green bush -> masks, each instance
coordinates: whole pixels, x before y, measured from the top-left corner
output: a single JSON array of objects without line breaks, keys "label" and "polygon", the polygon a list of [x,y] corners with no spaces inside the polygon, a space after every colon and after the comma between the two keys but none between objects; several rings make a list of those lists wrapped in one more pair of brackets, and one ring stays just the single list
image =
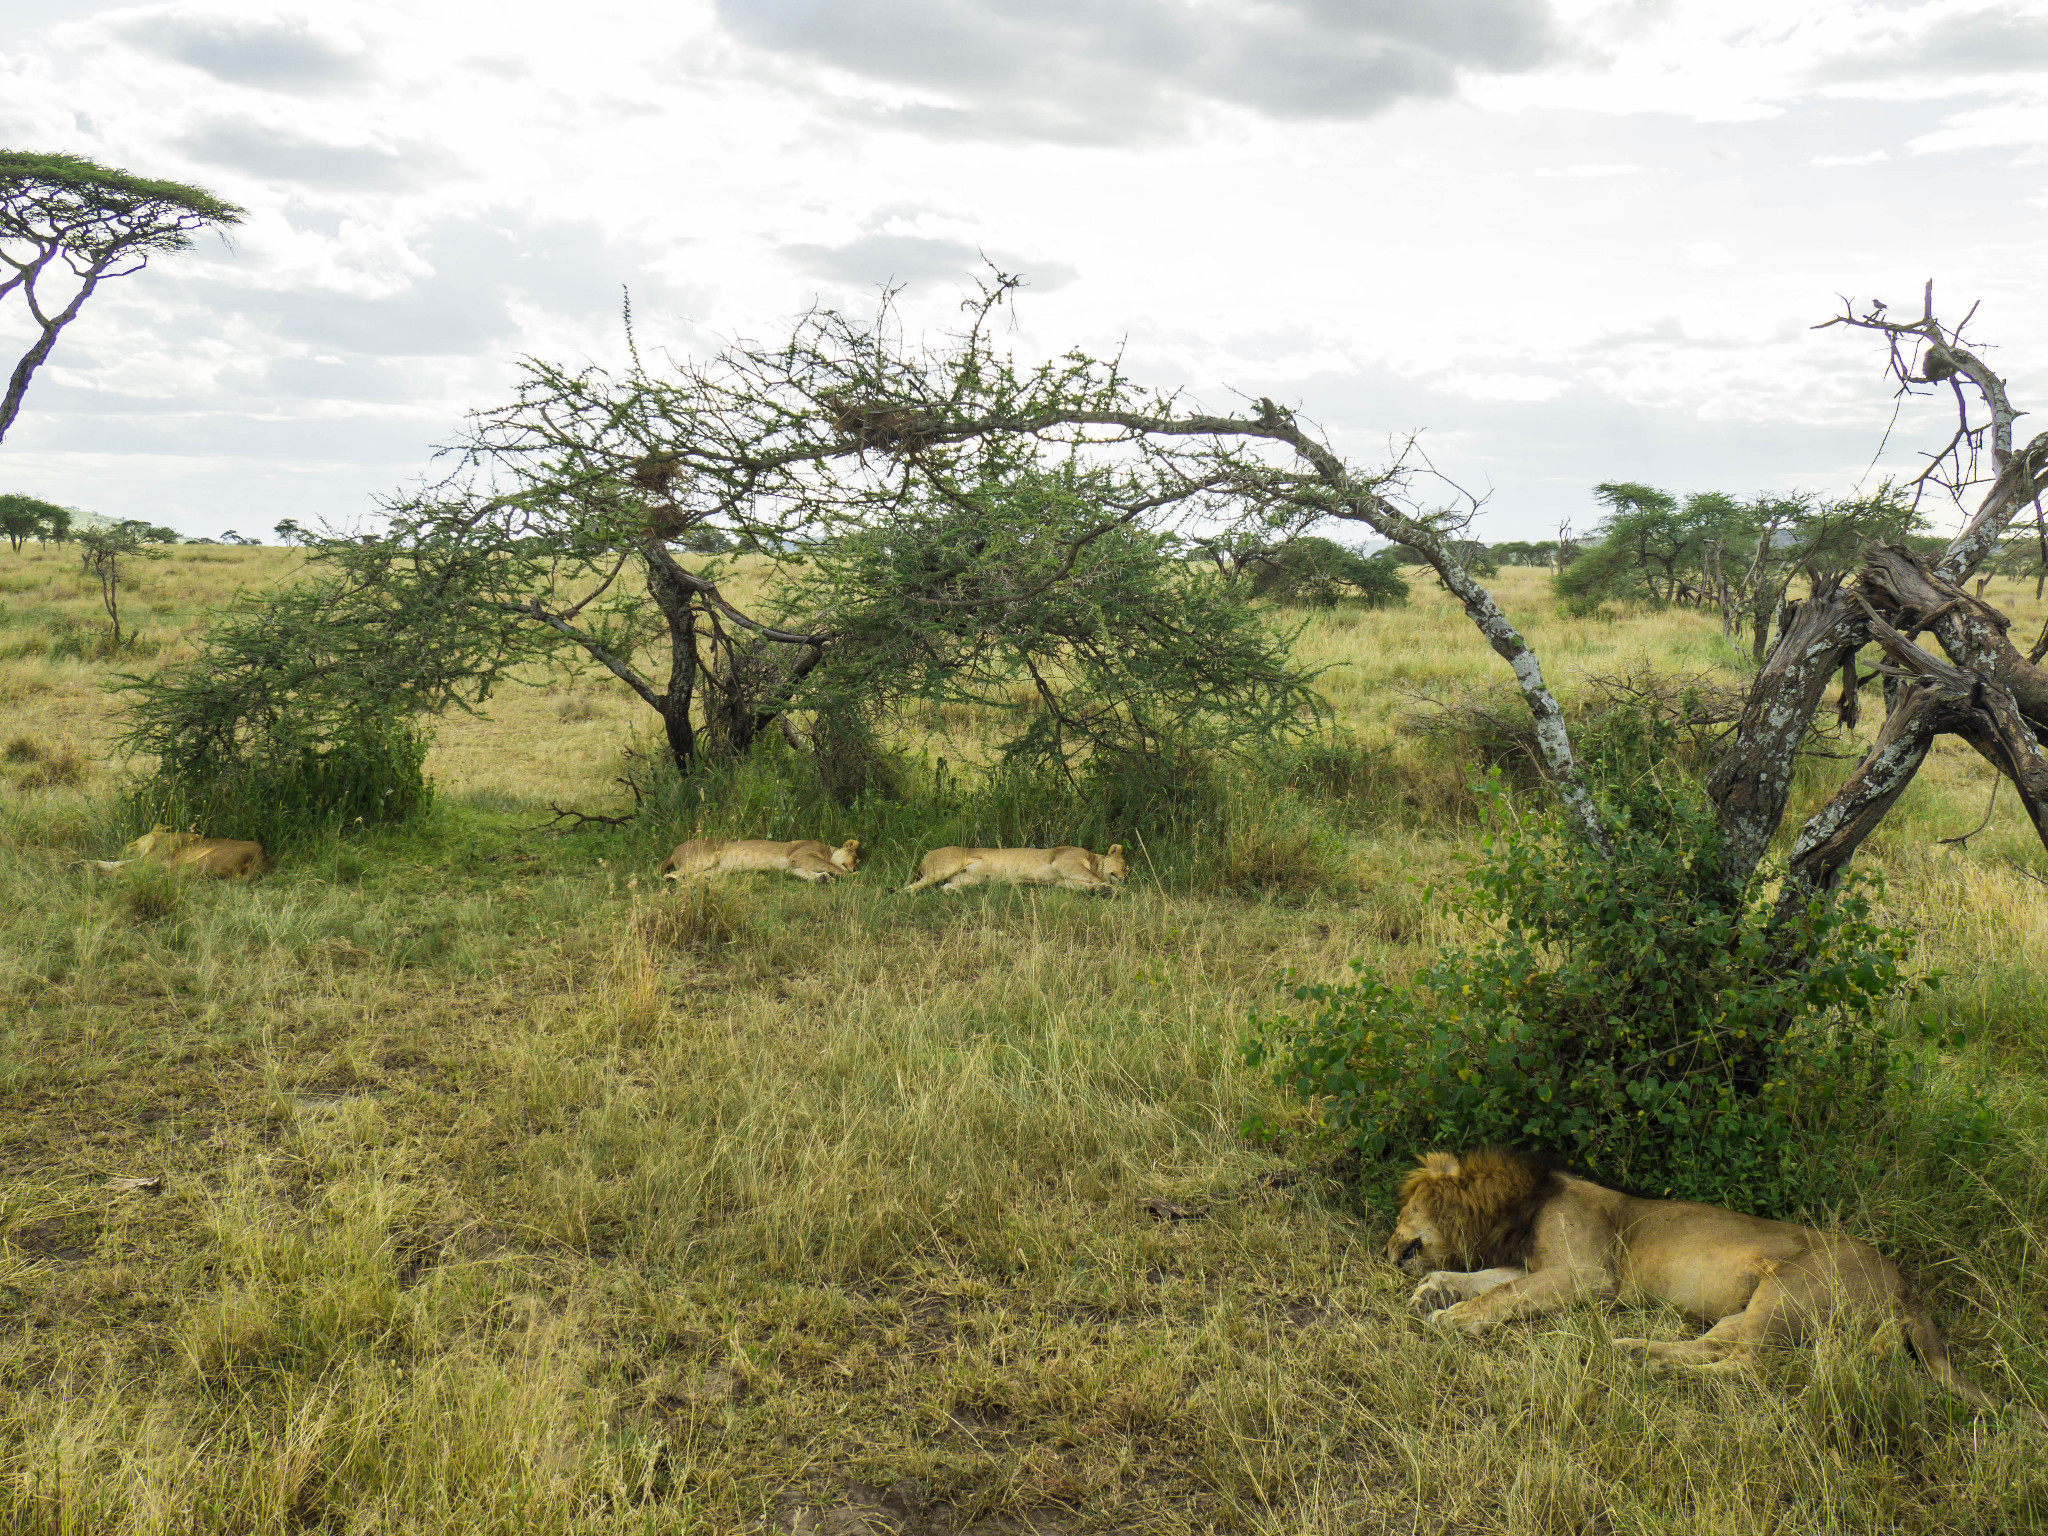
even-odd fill
[{"label": "green bush", "polygon": [[401,821],[428,805],[431,793],[422,769],[429,739],[418,723],[441,699],[418,681],[418,640],[348,607],[364,598],[335,584],[308,583],[239,598],[213,619],[190,660],[148,676],[123,675],[128,721],[119,743],[125,751],[154,760],[154,772],[127,803],[128,819],[262,841],[271,854],[362,826]]},{"label": "green bush", "polygon": [[1776,932],[1764,892],[1726,879],[1712,809],[1666,762],[1675,742],[1669,728],[1629,715],[1610,717],[1592,756],[1615,855],[1604,859],[1569,834],[1558,816],[1519,814],[1494,774],[1483,791],[1492,829],[1450,906],[1505,927],[1498,939],[1470,948],[1447,948],[1407,986],[1395,985],[1358,961],[1350,983],[1292,987],[1302,1012],[1255,1017],[1245,1058],[1312,1103],[1333,1136],[1373,1159],[1431,1148],[1499,1144],[1538,1148],[1595,1177],[1653,1193],[1783,1211],[1825,1195],[1840,1165],[1828,1155],[1867,1118],[1900,1065],[1893,1038],[1876,1016],[1885,1000],[1921,984],[1903,970],[1907,936],[1879,925],[1861,889],[1837,891]]},{"label": "green bush", "polygon": [[231,759],[198,750],[160,760],[156,774],[131,793],[126,820],[139,828],[157,824],[201,829],[206,835],[249,838],[261,842],[273,856],[319,838],[343,835],[357,827],[403,821],[431,804],[432,788],[422,769],[430,740],[412,723],[370,717],[356,719],[321,743],[260,741]]},{"label": "green bush", "polygon": [[1345,598],[1362,600],[1368,608],[1404,605],[1411,592],[1395,561],[1386,551],[1370,557],[1327,538],[1300,537],[1251,558],[1247,563],[1254,595],[1274,601],[1332,608]]}]

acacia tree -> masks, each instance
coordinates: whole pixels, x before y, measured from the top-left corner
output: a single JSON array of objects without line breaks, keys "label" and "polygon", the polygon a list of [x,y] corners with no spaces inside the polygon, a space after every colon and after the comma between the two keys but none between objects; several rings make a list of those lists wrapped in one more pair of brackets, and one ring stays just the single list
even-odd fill
[{"label": "acacia tree", "polygon": [[[32,375],[50,355],[62,330],[72,322],[102,281],[142,271],[152,255],[187,250],[197,232],[210,228],[222,230],[240,223],[246,211],[196,187],[139,177],[77,156],[0,150],[0,261],[9,271],[0,276],[0,301],[19,291],[36,335],[13,368],[0,404],[0,439],[17,418]],[[60,265],[70,279],[48,287]]]},{"label": "acacia tree", "polygon": [[164,553],[154,546],[166,542],[153,536],[160,532],[137,520],[128,520],[108,526],[88,529],[78,538],[82,570],[97,580],[105,609],[110,619],[112,645],[118,648],[123,640],[118,604],[120,583],[136,559],[161,559]]},{"label": "acacia tree", "polygon": [[[1032,704],[1005,749],[1068,773],[1109,756],[1142,768],[1166,747],[1227,751],[1308,728],[1322,707],[1282,637],[1229,579],[1190,567],[1172,533],[1177,519],[1243,515],[1214,468],[1196,475],[1140,432],[1083,428],[1083,418],[1148,402],[1113,366],[1077,356],[1025,370],[992,349],[987,322],[1015,284],[1001,277],[971,303],[964,333],[927,349],[903,345],[887,302],[872,321],[814,311],[779,346],[733,346],[711,360],[658,371],[635,362],[624,374],[530,362],[514,401],[477,417],[443,480],[389,503],[383,531],[337,536],[297,531],[321,593],[322,655],[375,657],[385,693],[433,706],[479,704],[516,665],[569,652],[603,667],[657,713],[675,764],[746,754],[771,727],[818,745],[909,699],[1014,706],[1020,684]],[[175,739],[202,692],[216,739],[244,730],[231,699],[187,680],[138,685],[136,743]],[[1255,513],[1266,535],[1283,538],[1305,514],[1278,504]],[[227,689],[276,700],[290,690],[244,678]],[[214,668],[223,678],[248,666],[246,646]],[[737,554],[758,558],[736,587]]]},{"label": "acacia tree", "polygon": [[68,534],[72,516],[69,510],[24,494],[11,493],[0,496],[0,533],[4,533],[15,552],[19,552],[28,538],[39,537],[45,542],[53,536],[60,540]]}]

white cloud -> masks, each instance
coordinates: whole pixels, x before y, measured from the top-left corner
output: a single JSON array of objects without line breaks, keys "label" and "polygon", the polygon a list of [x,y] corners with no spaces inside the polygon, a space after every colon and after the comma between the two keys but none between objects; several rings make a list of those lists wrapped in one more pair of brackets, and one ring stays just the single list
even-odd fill
[{"label": "white cloud", "polygon": [[365,49],[355,36],[308,17],[242,17],[175,7],[132,14],[115,26],[116,34],[137,48],[195,68],[220,81],[282,92],[328,91],[362,83],[370,77],[371,65]]},{"label": "white cloud", "polygon": [[1449,96],[1463,71],[1515,71],[1536,66],[1556,45],[1548,0],[1271,0],[1256,6],[1233,0],[717,0],[718,15],[733,34],[759,49],[815,62],[914,92],[891,112],[895,122],[921,132],[1082,143],[1123,141],[1170,133],[1184,124],[1192,103],[1214,100],[1283,119],[1346,119],[1370,116],[1406,99]]},{"label": "white cloud", "polygon": [[[912,335],[949,329],[959,288],[984,255],[1032,279],[1007,337],[1026,355],[1123,348],[1130,373],[1227,405],[1231,388],[1294,400],[1364,458],[1418,426],[1447,470],[1496,485],[1494,527],[1554,523],[1600,479],[1817,487],[1861,471],[1891,409],[1876,355],[1857,337],[1809,331],[1842,293],[1905,295],[1932,274],[1957,313],[1973,301],[2023,404],[2048,391],[2032,277],[2048,254],[2042,182],[2027,162],[2045,131],[2035,82],[1932,41],[1947,22],[1987,16],[1968,37],[2026,37],[2042,7],[1718,0],[1225,5],[933,0],[646,5],[594,0],[566,24],[558,7],[513,0],[489,13],[387,0],[106,9],[75,1],[0,45],[0,137],[205,184],[252,210],[231,254],[210,243],[103,290],[61,345],[0,460],[22,490],[193,527],[270,526],[247,507],[258,493],[358,508],[424,465],[425,447],[504,394],[519,355],[617,360],[621,287],[631,286],[642,350],[701,351],[726,336],[767,336],[816,296],[843,305],[894,279]],[[1417,73],[1376,83],[1359,61],[1404,51]],[[1900,48],[1940,70],[1849,67]],[[1919,442],[1911,413],[1892,438],[1902,463]],[[0,305],[0,340],[23,332]]]}]

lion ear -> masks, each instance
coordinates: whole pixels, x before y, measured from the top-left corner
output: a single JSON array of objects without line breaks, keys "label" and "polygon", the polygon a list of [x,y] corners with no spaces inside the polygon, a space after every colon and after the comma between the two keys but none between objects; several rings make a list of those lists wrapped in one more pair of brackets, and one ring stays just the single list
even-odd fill
[{"label": "lion ear", "polygon": [[847,840],[843,846],[844,850],[850,852],[856,850],[860,847],[860,840],[857,838],[852,838]]},{"label": "lion ear", "polygon": [[1456,1178],[1461,1170],[1458,1158],[1452,1154],[1439,1152],[1425,1155],[1421,1160],[1421,1167],[1424,1172],[1442,1178]]},{"label": "lion ear", "polygon": [[1108,851],[1108,856],[1119,856],[1124,852],[1122,844],[1112,844]]}]

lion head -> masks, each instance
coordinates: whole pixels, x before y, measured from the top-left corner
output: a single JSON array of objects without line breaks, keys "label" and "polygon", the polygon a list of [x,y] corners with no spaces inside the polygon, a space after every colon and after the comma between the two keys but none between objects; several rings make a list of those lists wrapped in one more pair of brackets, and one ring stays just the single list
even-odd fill
[{"label": "lion head", "polygon": [[1121,881],[1128,877],[1130,867],[1122,846],[1118,844],[1112,844],[1106,853],[1100,857],[1100,868],[1103,878]]},{"label": "lion head", "polygon": [[1413,1274],[1456,1268],[1474,1269],[1526,1263],[1532,1243],[1535,1217],[1560,1187],[1557,1174],[1537,1159],[1520,1153],[1488,1148],[1459,1157],[1448,1153],[1428,1153],[1402,1181],[1398,1219],[1387,1246],[1388,1259]]}]

